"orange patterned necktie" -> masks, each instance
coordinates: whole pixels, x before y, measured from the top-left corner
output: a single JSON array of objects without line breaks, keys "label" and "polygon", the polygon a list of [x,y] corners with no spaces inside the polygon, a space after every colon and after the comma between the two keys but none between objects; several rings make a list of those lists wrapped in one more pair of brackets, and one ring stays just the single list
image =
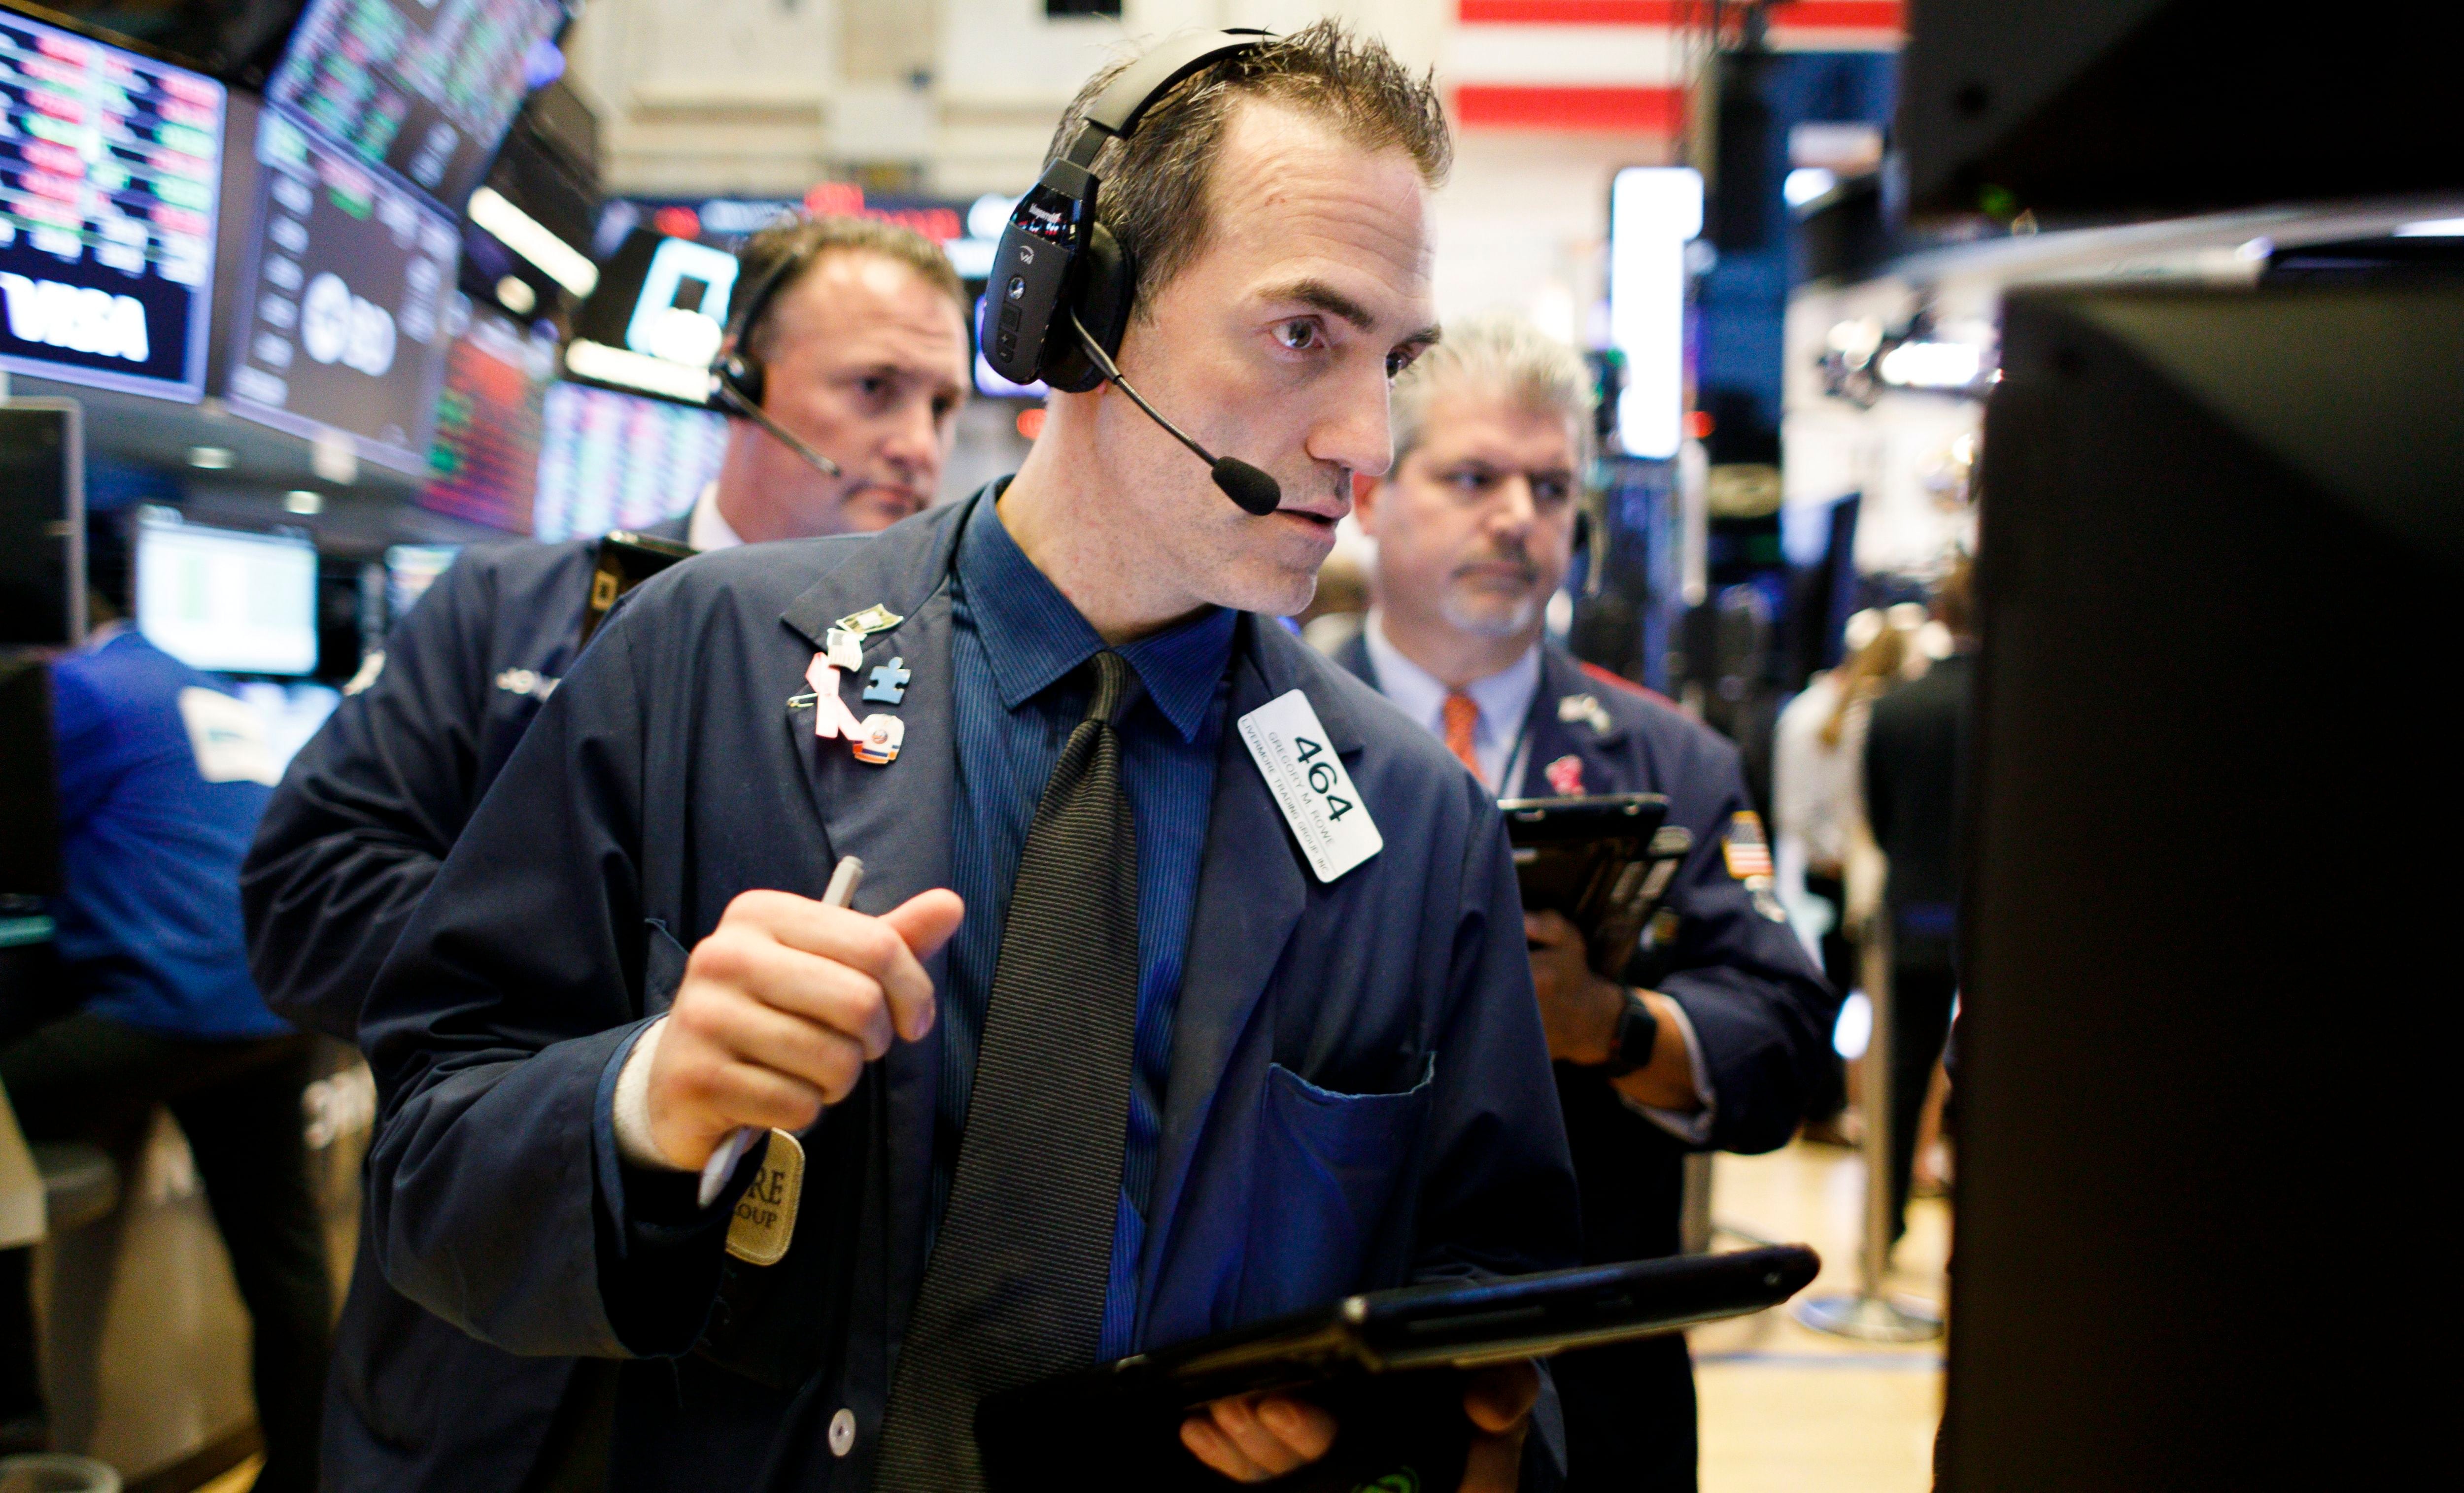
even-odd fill
[{"label": "orange patterned necktie", "polygon": [[1485,779],[1475,748],[1475,729],[1479,715],[1479,709],[1475,701],[1461,690],[1449,691],[1443,702],[1442,714],[1445,744],[1475,777]]}]

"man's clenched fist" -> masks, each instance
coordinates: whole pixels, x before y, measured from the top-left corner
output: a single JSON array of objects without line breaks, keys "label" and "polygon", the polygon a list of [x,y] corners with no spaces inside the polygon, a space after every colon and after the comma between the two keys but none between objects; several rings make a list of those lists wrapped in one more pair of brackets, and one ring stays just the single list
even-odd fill
[{"label": "man's clenched fist", "polygon": [[959,927],[964,907],[954,891],[924,890],[885,914],[872,916],[786,892],[751,890],[733,899],[716,928],[693,949],[651,1061],[647,1100],[651,1142],[661,1155],[679,1169],[698,1169],[727,1134],[738,1127],[801,1131],[853,1088],[867,1062],[881,1057],[895,1040],[914,1041],[930,1031],[935,1011],[933,986],[921,964]]}]

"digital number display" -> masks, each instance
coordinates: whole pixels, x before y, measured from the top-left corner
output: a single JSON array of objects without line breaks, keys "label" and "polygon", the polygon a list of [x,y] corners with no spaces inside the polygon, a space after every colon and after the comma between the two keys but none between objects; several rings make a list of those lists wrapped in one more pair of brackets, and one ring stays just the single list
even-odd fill
[{"label": "digital number display", "polygon": [[0,11],[0,368],[193,403],[202,396],[225,110],[225,90],[209,78],[10,13]]},{"label": "digital number display", "polygon": [[426,470],[445,350],[459,328],[446,325],[465,305],[452,286],[460,242],[452,220],[413,192],[339,152],[270,110],[260,118],[256,148],[260,168],[250,260],[237,305],[228,398],[233,411],[308,438],[338,431],[354,437],[360,457],[412,473]]},{"label": "digital number display", "polygon": [[491,311],[475,310],[467,329],[449,349],[443,390],[438,400],[429,478],[417,500],[423,507],[514,533],[530,534],[539,461],[543,398],[554,370],[556,351],[553,338],[539,338]]},{"label": "digital number display", "polygon": [[552,39],[565,11],[554,0],[313,0],[268,88],[269,99],[302,119],[363,164],[388,168],[457,213],[481,180],[527,90],[525,60],[536,47]]},{"label": "digital number display", "polygon": [[535,510],[535,535],[542,541],[592,537],[614,530],[643,528],[690,511],[704,486],[716,476],[728,436],[723,416],[659,400],[559,381],[548,388]]}]

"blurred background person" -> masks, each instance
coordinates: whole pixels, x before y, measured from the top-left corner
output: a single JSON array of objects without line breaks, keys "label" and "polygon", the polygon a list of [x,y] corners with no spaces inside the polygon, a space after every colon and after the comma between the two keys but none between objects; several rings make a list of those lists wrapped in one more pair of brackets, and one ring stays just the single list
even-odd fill
[{"label": "blurred background person", "polygon": [[[1789,1141],[1812,1095],[1831,1079],[1837,1001],[1797,941],[1771,889],[1765,835],[1747,796],[1737,749],[1700,723],[1543,639],[1545,607],[1572,565],[1576,494],[1588,460],[1594,387],[1580,356],[1522,319],[1492,317],[1456,327],[1397,381],[1392,403],[1396,460],[1386,480],[1358,484],[1360,528],[1374,545],[1375,608],[1336,658],[1446,743],[1468,771],[1502,797],[1661,792],[1695,845],[1621,980],[1590,969],[1579,932],[1555,913],[1527,915],[1532,970],[1581,1192],[1585,1261],[1603,1263],[1679,1253],[1683,1157],[1690,1151],[1769,1152]],[[1553,1367],[1567,1417],[1571,1487],[1684,1491],[1697,1485],[1696,1403],[1686,1341],[1673,1334],[1560,1358]]]},{"label": "blurred background person", "polygon": [[[173,659],[122,621],[128,602],[126,548],[115,526],[97,522],[88,533],[93,632],[52,669],[64,889],[53,905],[66,1013],[0,1048],[0,1080],[30,1141],[93,1140],[123,1159],[138,1150],[159,1106],[167,1105],[187,1139],[251,1320],[253,1384],[265,1458],[259,1493],[302,1493],[317,1486],[317,1443],[333,1311],[324,1240],[308,1168],[301,1095],[311,1077],[312,1041],[269,1010],[250,977],[237,888],[240,865],[268,801],[274,764],[263,720],[214,678]],[[28,1296],[31,1249],[0,1251],[0,1421],[19,1448],[41,1443],[45,1425]]]},{"label": "blurred background person", "polygon": [[1918,678],[1884,694],[1873,704],[1863,760],[1864,797],[1873,838],[1886,865],[1881,904],[1891,953],[1891,1051],[1874,1057],[1892,1064],[1892,1221],[1894,1237],[1903,1229],[1912,1164],[1920,1144],[1920,1120],[1930,1097],[1941,1102],[1935,1076],[1948,1033],[1958,983],[1956,963],[1958,933],[1957,806],[1967,745],[1976,648],[1970,562],[1963,555],[1941,581],[1930,605],[1931,622],[1940,625],[1949,650]]},{"label": "blurred background person", "polygon": [[[468,549],[394,633],[373,684],[346,700],[290,767],[249,859],[243,886],[255,968],[272,1003],[301,1023],[355,1043],[361,1004],[379,968],[475,806],[577,652],[596,541]],[[785,538],[877,530],[924,508],[936,491],[969,381],[962,288],[938,247],[906,228],[867,219],[823,216],[757,232],[740,254],[746,305],[772,280],[768,302],[738,334],[759,367],[760,412],[841,470],[830,474],[755,418],[733,421],[725,463],[692,513],[663,531],[705,550]],[[615,1365],[514,1356],[470,1338],[387,1286],[363,1238],[339,1332],[323,1460],[327,1493],[485,1487],[581,1493],[603,1484]]]},{"label": "blurred background person", "polygon": [[[1849,992],[1860,986],[1855,929],[1847,913],[1846,882],[1850,856],[1870,840],[1862,803],[1863,746],[1871,702],[1900,680],[1910,650],[1907,632],[1887,625],[1881,611],[1868,608],[1852,615],[1845,626],[1846,657],[1835,668],[1815,674],[1778,717],[1773,751],[1773,839],[1777,890],[1798,933],[1837,991]],[[1817,1096],[1809,1112],[1809,1138],[1854,1141],[1839,1122],[1842,1105],[1853,1097],[1845,1087]]]}]

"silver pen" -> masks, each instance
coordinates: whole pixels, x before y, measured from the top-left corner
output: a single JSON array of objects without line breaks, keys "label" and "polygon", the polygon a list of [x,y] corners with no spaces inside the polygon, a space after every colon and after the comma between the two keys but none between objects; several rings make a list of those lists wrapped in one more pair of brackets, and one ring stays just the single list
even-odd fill
[{"label": "silver pen", "polygon": [[[766,1132],[754,1127],[739,1127],[729,1134],[711,1154],[702,1170],[698,1190],[698,1206],[708,1208],[715,1199],[744,1155],[756,1142],[765,1138]],[[849,907],[865,869],[860,859],[850,854],[839,860],[822,899],[823,905],[839,909]]]}]

